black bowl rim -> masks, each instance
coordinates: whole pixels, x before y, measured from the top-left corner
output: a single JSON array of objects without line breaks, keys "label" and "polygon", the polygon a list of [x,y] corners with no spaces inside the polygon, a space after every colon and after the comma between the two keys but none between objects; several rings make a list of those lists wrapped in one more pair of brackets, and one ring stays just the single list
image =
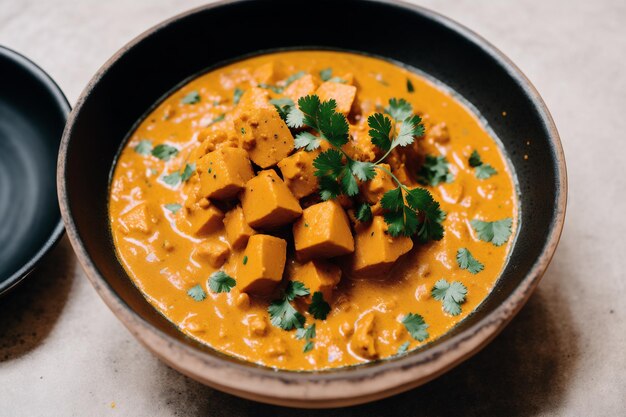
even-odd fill
[{"label": "black bowl rim", "polygon": [[68,119],[61,144],[57,176],[60,206],[70,241],[87,276],[103,300],[135,337],[162,360],[179,371],[214,388],[250,399],[281,405],[322,408],[363,403],[402,392],[428,382],[475,354],[492,340],[521,309],[539,283],[555,252],[564,226],[567,198],[567,173],[564,153],[555,124],[543,100],[534,86],[516,65],[492,44],[466,27],[438,13],[402,0],[365,0],[361,1],[406,9],[438,23],[473,43],[497,62],[532,101],[546,128],[555,159],[557,171],[556,209],[540,255],[524,278],[506,300],[471,327],[462,331],[440,344],[392,361],[381,361],[369,366],[318,372],[298,373],[228,362],[219,357],[201,352],[167,335],[147,322],[133,310],[118,296],[99,272],[88,253],[72,218],[65,180],[66,156],[75,120],[94,87],[125,53],[147,38],[171,24],[192,14],[222,6],[248,2],[256,0],[224,0],[200,6],[174,16],[150,28],[126,44],[101,67],[84,89]]},{"label": "black bowl rim", "polygon": [[[67,121],[71,108],[67,99],[58,85],[44,70],[29,59],[14,50],[4,46],[0,45],[0,55],[10,59],[21,67],[21,69],[29,73],[42,83],[55,100],[56,104],[61,108]],[[64,224],[61,214],[59,213],[57,224],[48,237],[37,251],[16,271],[7,279],[0,283],[0,296],[3,296],[13,289],[27,277],[38,264],[45,255],[58,243],[64,232]]]}]

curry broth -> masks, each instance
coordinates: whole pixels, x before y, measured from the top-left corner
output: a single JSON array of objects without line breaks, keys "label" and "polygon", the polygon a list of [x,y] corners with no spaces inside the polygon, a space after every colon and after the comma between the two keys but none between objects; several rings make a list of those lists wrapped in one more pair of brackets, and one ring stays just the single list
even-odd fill
[{"label": "curry broth", "polygon": [[[189,82],[159,104],[138,126],[121,152],[113,174],[110,192],[110,223],[117,253],[128,274],[152,305],[188,335],[221,351],[246,360],[272,367],[294,370],[312,370],[353,365],[396,355],[400,346],[408,342],[410,350],[437,339],[470,314],[489,294],[503,269],[514,238],[514,233],[502,247],[479,240],[469,221],[476,218],[491,221],[509,217],[514,219],[513,232],[517,221],[517,204],[514,180],[499,146],[474,114],[459,101],[424,78],[386,61],[354,54],[322,51],[299,51],[264,55],[237,62],[207,73]],[[303,354],[303,340],[295,339],[295,331],[286,331],[271,325],[267,310],[270,297],[251,297],[234,287],[229,293],[214,293],[207,288],[207,277],[217,269],[222,269],[236,279],[243,262],[243,248],[231,248],[222,226],[205,237],[194,236],[179,226],[190,188],[188,184],[169,186],[162,177],[178,170],[194,158],[206,131],[217,131],[230,121],[234,88],[247,89],[258,84],[282,80],[299,71],[307,71],[319,80],[319,71],[331,67],[334,75],[351,78],[358,89],[356,104],[364,115],[385,104],[392,97],[405,98],[423,117],[427,134],[416,140],[425,153],[446,156],[454,181],[428,188],[447,214],[444,224],[445,235],[442,240],[423,244],[418,243],[383,276],[353,279],[344,273],[329,302],[332,308],[326,320],[315,320],[307,313],[304,299],[293,303],[306,317],[308,323],[317,323],[313,350]],[[443,311],[441,302],[431,298],[430,291],[440,278],[462,282],[467,288],[467,296],[460,315],[452,316]],[[215,268],[198,255],[197,247],[204,242],[218,242],[229,247],[230,252],[223,267]],[[421,314],[428,325],[429,338],[423,342],[415,341],[400,321],[409,312]],[[137,152],[135,148],[146,138],[154,145],[166,143],[179,148],[178,154],[167,161]],[[485,161],[499,172],[488,179],[477,179],[467,160],[475,148]],[[474,275],[458,266],[456,256],[458,248],[466,248],[484,264],[484,271]],[[140,204],[149,221],[142,227],[132,227],[134,214],[128,214]],[[205,289],[207,298],[197,302],[186,293],[198,283]],[[193,90],[199,93],[200,101],[192,105],[181,102]],[[351,130],[366,126],[366,117],[356,120],[351,116]],[[293,243],[289,243],[286,271],[293,267]],[[167,203],[184,206],[175,213],[166,208]],[[363,351],[363,343],[370,343],[374,352]],[[442,123],[446,123],[448,136],[442,138]],[[415,90],[407,92],[407,78]]]}]

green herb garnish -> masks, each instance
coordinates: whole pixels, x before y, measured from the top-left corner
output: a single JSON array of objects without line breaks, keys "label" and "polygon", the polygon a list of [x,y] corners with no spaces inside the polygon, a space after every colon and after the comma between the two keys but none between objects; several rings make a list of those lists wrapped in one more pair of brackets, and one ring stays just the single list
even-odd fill
[{"label": "green herb garnish", "polygon": [[182,205],[177,203],[169,203],[171,204],[166,204],[163,206],[173,214],[176,214],[182,207]]},{"label": "green herb garnish", "polygon": [[181,179],[184,183],[186,181],[192,176],[196,169],[196,167],[195,163],[190,163],[192,164],[185,164],[185,166],[181,175]]},{"label": "green herb garnish", "polygon": [[368,222],[372,219],[372,213],[370,205],[366,203],[361,203],[358,207],[355,213],[355,216],[358,221],[363,223]]},{"label": "green herb garnish", "polygon": [[409,347],[410,347],[410,342],[406,341],[408,342],[405,342],[401,345],[399,347],[397,351],[397,353],[398,355],[403,354],[407,352]]},{"label": "green herb garnish", "polygon": [[505,218],[501,220],[490,222],[475,219],[470,222],[476,232],[480,240],[487,242],[490,242],[496,246],[500,246],[507,242],[512,233],[512,225],[513,221],[512,218]]},{"label": "green herb garnish", "polygon": [[458,265],[461,269],[469,270],[468,271],[473,274],[476,274],[480,272],[484,269],[484,265],[475,258],[473,256],[468,249],[462,248],[457,251],[457,255],[456,257]]},{"label": "green herb garnish", "polygon": [[210,122],[208,123],[207,127],[224,120],[225,118],[225,114],[221,114],[216,117]]},{"label": "green herb garnish", "polygon": [[207,294],[206,293],[200,284],[199,284],[187,290],[187,294],[196,301],[198,302],[202,301],[206,298]]},{"label": "green herb garnish", "polygon": [[440,279],[435,284],[431,291],[431,295],[435,300],[442,301],[444,311],[453,316],[459,315],[461,312],[461,306],[465,301],[467,293],[467,289],[461,282],[455,281],[451,283],[448,282],[444,279]]},{"label": "green herb garnish", "polygon": [[471,167],[475,168],[475,174],[476,178],[481,179],[487,179],[492,176],[497,174],[497,170],[488,164],[484,164],[477,150],[474,150],[470,156],[468,162]]},{"label": "green herb garnish", "polygon": [[299,340],[305,340],[305,344],[303,348],[303,352],[306,353],[310,351],[314,348],[314,344],[313,340],[316,335],[316,327],[315,323],[307,327],[297,329],[295,337]]},{"label": "green herb garnish", "polygon": [[237,88],[234,89],[233,96],[233,102],[236,106],[238,104],[240,100],[244,93],[244,90],[241,89],[237,87]]},{"label": "green herb garnish", "polygon": [[281,299],[273,301],[270,305],[268,309],[272,324],[285,330],[291,330],[295,328],[303,328],[306,318],[294,308],[290,303],[297,297],[305,296],[310,294],[309,290],[302,282],[296,281],[290,281],[284,291]]},{"label": "green herb garnish", "polygon": [[248,261],[248,257],[246,254],[243,258],[242,263],[244,265],[246,265]]},{"label": "green herb garnish", "polygon": [[134,147],[134,151],[142,155],[148,155],[151,153],[152,149],[152,142],[149,140],[144,140],[146,139],[142,140]]},{"label": "green herb garnish", "polygon": [[413,84],[410,79],[407,78],[407,92],[409,93],[413,93],[415,90]]},{"label": "green herb garnish", "polygon": [[402,322],[405,326],[410,335],[416,340],[421,342],[425,340],[429,337],[429,333],[427,332],[428,326],[421,315],[417,314],[409,313],[403,318]]},{"label": "green herb garnish", "polygon": [[199,103],[201,99],[200,96],[198,92],[194,90],[187,94],[181,101],[184,104],[194,104]]},{"label": "green herb garnish", "polygon": [[327,81],[331,79],[333,71],[332,68],[327,68],[320,71],[320,77],[323,81]]},{"label": "green herb garnish", "polygon": [[424,163],[418,173],[417,179],[420,184],[425,185],[436,186],[443,182],[449,183],[453,181],[454,177],[449,171],[449,166],[445,156],[440,156],[436,157],[429,155],[427,155]]},{"label": "green herb garnish", "polygon": [[236,280],[228,275],[223,271],[216,271],[210,275],[209,280],[209,287],[213,292],[218,293],[228,293],[236,284]]},{"label": "green herb garnish", "polygon": [[312,300],[310,305],[308,311],[315,319],[324,320],[326,319],[329,312],[331,308],[329,304],[325,301],[321,292],[315,292],[312,296]]},{"label": "green herb garnish", "polygon": [[295,104],[291,99],[287,98],[281,98],[279,99],[271,99],[269,102],[274,105],[281,118],[286,121],[289,113],[291,109]]},{"label": "green herb garnish", "polygon": [[181,176],[180,172],[176,171],[172,173],[164,176],[162,178],[165,183],[173,187],[177,186],[181,181]]},{"label": "green herb garnish", "polygon": [[160,144],[153,148],[151,152],[152,156],[164,161],[167,161],[179,153],[178,148],[165,144]]}]

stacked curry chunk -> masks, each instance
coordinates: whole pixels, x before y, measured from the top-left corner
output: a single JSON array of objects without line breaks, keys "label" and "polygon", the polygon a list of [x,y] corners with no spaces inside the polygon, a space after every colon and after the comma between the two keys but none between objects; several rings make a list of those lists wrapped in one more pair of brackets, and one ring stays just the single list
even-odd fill
[{"label": "stacked curry chunk", "polygon": [[[268,89],[255,87],[247,90],[217,129],[212,127],[199,135],[200,145],[190,156],[196,165],[196,172],[185,185],[187,196],[184,215],[178,217],[179,227],[199,237],[224,229],[227,242],[213,242],[207,247],[198,249],[213,268],[221,268],[233,251],[243,252],[244,263],[238,266],[235,277],[239,291],[252,295],[269,296],[276,293],[283,279],[302,282],[312,293],[321,292],[326,300],[331,300],[333,290],[340,282],[342,274],[370,276],[385,273],[400,256],[411,250],[413,243],[408,236],[391,237],[386,231],[387,226],[379,210],[370,222],[362,223],[355,220],[352,198],[340,198],[324,201],[319,196],[313,161],[325,147],[313,151],[295,150],[293,133],[270,101],[273,97]],[[338,112],[349,115],[357,97],[357,89],[350,75],[342,77],[341,82],[323,81],[307,73],[288,85],[280,95],[295,101],[306,95],[316,94],[322,100],[335,99]],[[359,199],[375,206],[385,192],[394,187],[393,183],[380,174],[375,180],[363,185]],[[271,79],[272,67],[260,69]],[[365,155],[369,149],[357,149]]]}]

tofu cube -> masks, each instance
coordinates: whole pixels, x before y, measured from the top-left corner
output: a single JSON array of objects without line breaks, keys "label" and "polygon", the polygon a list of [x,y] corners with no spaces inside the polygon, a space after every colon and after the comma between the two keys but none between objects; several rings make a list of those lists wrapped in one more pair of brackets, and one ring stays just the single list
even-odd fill
[{"label": "tofu cube", "polygon": [[334,99],[337,104],[337,111],[346,115],[350,112],[353,103],[355,99],[357,90],[355,86],[328,81],[321,84],[316,93],[322,102]]},{"label": "tofu cube", "polygon": [[257,176],[248,181],[241,197],[242,207],[245,219],[251,227],[265,229],[273,228],[290,223],[302,214],[302,210],[297,199],[291,193],[287,186],[273,170],[266,170],[258,173]]},{"label": "tofu cube", "polygon": [[242,112],[234,122],[236,130],[240,135],[241,141],[241,145],[248,153],[251,160],[256,164],[262,168],[267,168],[275,165],[281,160],[289,155],[294,150],[294,139],[287,125],[281,118],[275,108],[252,108]]},{"label": "tofu cube", "polygon": [[382,216],[375,216],[369,226],[357,231],[355,239],[355,251],[352,259],[351,270],[355,275],[372,276],[386,273],[397,260],[401,256],[411,250],[413,246],[413,242],[409,237],[403,236],[393,237],[387,233],[387,225]]},{"label": "tofu cube", "polygon": [[333,289],[339,284],[341,277],[341,271],[340,267],[331,263],[321,260],[313,260],[301,265],[295,267],[290,277],[291,280],[302,282],[310,291],[311,296],[316,292],[321,292],[327,302],[331,301]]},{"label": "tofu cube", "polygon": [[[361,189],[362,195],[368,203],[373,204],[377,203],[387,191],[394,189],[396,185],[390,175],[376,168],[376,176],[371,180],[361,184]],[[391,172],[391,167],[387,164],[379,164],[383,167]]]},{"label": "tofu cube", "polygon": [[301,260],[307,260],[317,258],[328,258],[347,254],[354,251],[354,242],[347,215],[339,203],[333,199],[310,206],[303,211],[302,216],[293,226],[293,232],[297,257]]},{"label": "tofu cube", "polygon": [[193,235],[200,236],[206,235],[215,231],[222,226],[222,221],[224,216],[222,211],[212,204],[205,198],[195,205],[192,209],[188,209],[185,218],[188,227]]},{"label": "tofu cube", "polygon": [[218,240],[206,240],[197,245],[195,250],[195,254],[199,260],[207,263],[214,268],[220,268],[226,261],[230,253],[230,249],[228,245]]},{"label": "tofu cube", "polygon": [[152,226],[157,222],[155,218],[153,218],[152,214],[148,207],[147,203],[144,202],[137,205],[123,215],[122,216],[122,223],[125,230],[129,232],[134,231],[149,235],[152,231]]},{"label": "tofu cube", "polygon": [[309,195],[318,190],[318,179],[314,174],[315,170],[313,163],[319,152],[299,151],[277,163],[281,171],[284,181],[294,196],[299,199]]},{"label": "tofu cube", "polygon": [[246,248],[244,252],[244,258],[246,262],[238,267],[236,280],[238,289],[243,292],[256,295],[269,295],[281,281],[284,269],[286,258],[286,250],[287,244],[285,240],[269,235],[258,234],[250,237]]},{"label": "tofu cube", "polygon": [[197,169],[200,179],[200,195],[209,198],[223,200],[235,197],[244,187],[247,181],[254,176],[247,152],[240,148],[224,147],[207,154],[199,159],[197,165]]},{"label": "tofu cube", "polygon": [[248,224],[246,220],[241,206],[236,206],[236,207],[227,212],[223,220],[227,238],[232,247],[237,249],[243,247],[247,244],[248,240],[256,232]]},{"label": "tofu cube", "polygon": [[284,90],[283,94],[291,99],[297,104],[298,99],[305,96],[314,94],[317,87],[316,82],[312,75],[308,74],[293,82]]}]

